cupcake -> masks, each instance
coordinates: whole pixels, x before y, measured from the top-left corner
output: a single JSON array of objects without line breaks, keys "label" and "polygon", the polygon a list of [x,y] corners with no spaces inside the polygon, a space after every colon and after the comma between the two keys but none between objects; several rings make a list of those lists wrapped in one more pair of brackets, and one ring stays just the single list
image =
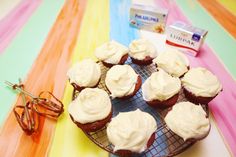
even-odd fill
[{"label": "cupcake", "polygon": [[157,56],[156,48],[155,47],[151,42],[146,39],[137,39],[132,41],[129,46],[129,55],[131,58],[133,63],[140,65],[147,65],[151,64],[153,59]]},{"label": "cupcake", "polygon": [[107,128],[107,132],[108,140],[112,143],[114,147],[113,150],[115,154],[122,156],[130,156],[135,154],[139,154],[143,152],[149,148],[151,146],[155,139],[155,132],[157,128],[157,125],[155,119],[148,113],[141,111],[138,108],[136,111],[124,112],[119,113],[116,117],[112,118],[111,122],[108,124]]},{"label": "cupcake", "polygon": [[130,65],[116,65],[109,69],[106,75],[105,82],[105,84],[110,93],[113,98],[123,98],[125,99],[134,96],[141,86],[142,82],[141,77],[137,74],[135,72]]},{"label": "cupcake", "polygon": [[124,64],[128,57],[128,48],[121,44],[115,41],[108,41],[110,42],[105,43],[99,47],[97,47],[95,51],[95,55],[98,59],[98,60],[102,61],[103,64],[108,67],[112,67],[114,65],[120,64]]},{"label": "cupcake", "polygon": [[203,109],[201,105],[196,105],[190,102],[180,102],[173,106],[172,109],[167,114],[164,119],[166,124],[171,131],[172,131],[179,136],[185,140],[183,141],[190,140],[188,141],[195,140],[200,140],[207,136],[210,130],[210,123],[206,113]]},{"label": "cupcake", "polygon": [[189,62],[187,57],[181,52],[175,49],[167,48],[164,52],[160,53],[153,61],[159,69],[160,68],[161,68],[171,75],[176,77],[180,77],[182,76],[188,71],[189,67]]},{"label": "cupcake", "polygon": [[142,86],[143,99],[147,102],[150,106],[160,108],[164,108],[172,106],[177,102],[179,94],[181,87],[181,82],[179,78],[177,77],[173,77],[161,69],[160,68],[158,72],[151,73],[153,74],[148,78],[146,80]]},{"label": "cupcake", "polygon": [[99,65],[92,60],[90,59],[86,59],[79,62],[74,65],[68,70],[67,75],[69,78],[70,83],[71,83],[75,90],[81,91],[83,89],[87,87],[95,87],[98,85],[101,75],[101,70]]},{"label": "cupcake", "polygon": [[108,95],[104,90],[96,88],[85,88],[85,89],[81,91],[76,99],[71,102],[68,108],[68,111],[73,122],[80,128],[84,131],[87,132],[91,132],[96,131],[102,128],[106,125],[106,123],[110,121],[112,116],[112,107],[110,99]]},{"label": "cupcake", "polygon": [[196,68],[193,68],[188,71],[184,76],[181,81],[183,86],[184,92],[185,95],[188,100],[195,103],[208,104],[211,100],[215,98],[222,89],[222,85],[221,84],[215,75],[214,76],[211,72],[204,68],[200,67]]}]

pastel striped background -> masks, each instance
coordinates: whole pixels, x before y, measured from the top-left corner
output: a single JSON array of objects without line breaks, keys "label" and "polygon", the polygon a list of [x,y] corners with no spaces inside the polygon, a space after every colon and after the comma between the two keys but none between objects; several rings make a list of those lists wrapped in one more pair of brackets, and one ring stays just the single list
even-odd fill
[{"label": "pastel striped background", "polygon": [[[52,157],[65,156],[81,156],[85,157],[108,156],[108,153],[102,150],[89,140],[71,121],[66,111],[57,121],[53,121],[44,117],[40,119],[41,124],[40,132],[31,137],[26,136],[21,130],[17,124],[11,110],[14,105],[22,103],[14,91],[13,92],[3,84],[4,80],[16,82],[19,77],[23,78],[26,88],[36,94],[43,90],[48,90],[52,92],[63,101],[66,110],[71,100],[72,92],[72,87],[67,83],[66,72],[69,66],[82,59],[89,57],[95,59],[93,52],[96,47],[106,41],[115,40],[127,45],[134,39],[141,37],[151,38],[154,41],[160,41],[161,35],[137,30],[129,27],[128,22],[128,15],[129,8],[132,2],[129,0],[103,0],[99,1],[89,0],[55,0],[45,1],[37,0],[33,1],[27,0],[14,0],[11,3],[3,0],[0,4],[0,90],[1,103],[0,124],[0,156],[8,157],[17,156],[48,156]],[[203,66],[209,69],[218,76],[222,83],[224,90],[215,100],[210,103],[212,129],[209,137],[195,145],[180,156],[215,156],[213,151],[219,153],[218,156],[236,156],[236,126],[234,121],[236,113],[236,85],[235,81],[236,75],[236,64],[235,60],[236,56],[235,52],[236,48],[236,2],[233,0],[201,0],[197,1],[193,0],[151,0],[147,1],[141,0],[135,0],[135,2],[156,5],[169,9],[168,24],[176,20],[180,20],[210,30],[208,34],[200,54],[197,58],[189,57],[192,67],[199,66]]]}]

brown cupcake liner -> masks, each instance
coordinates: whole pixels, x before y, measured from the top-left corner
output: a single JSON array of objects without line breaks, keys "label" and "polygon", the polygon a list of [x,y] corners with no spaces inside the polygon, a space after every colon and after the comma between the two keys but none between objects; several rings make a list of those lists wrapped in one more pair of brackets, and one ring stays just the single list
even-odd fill
[{"label": "brown cupcake liner", "polygon": [[[136,155],[140,154],[139,153],[133,152],[129,150],[121,149],[122,150],[118,150],[115,152],[113,153],[122,157],[130,157]],[[154,132],[149,139],[147,145],[147,149],[154,143],[155,139],[155,132]]]},{"label": "brown cupcake liner", "polygon": [[128,57],[128,54],[126,54],[123,56],[122,57],[120,60],[118,64],[113,64],[102,61],[103,65],[109,68],[110,68],[115,65],[123,65],[126,61]]},{"label": "brown cupcake liner", "polygon": [[102,128],[109,122],[110,122],[110,121],[112,117],[112,108],[111,111],[107,117],[101,120],[96,121],[91,123],[87,123],[83,124],[76,121],[74,119],[72,115],[70,115],[71,118],[74,123],[85,132],[93,132],[98,130]]},{"label": "brown cupcake liner", "polygon": [[148,65],[152,64],[152,60],[155,59],[150,57],[151,56],[146,56],[145,59],[141,60],[136,59],[132,57],[130,57],[133,63],[139,65]]},{"label": "brown cupcake liner", "polygon": [[176,94],[170,98],[166,100],[162,101],[158,100],[148,101],[146,101],[149,106],[156,108],[164,109],[168,108],[172,106],[177,102],[179,95],[179,93]]},{"label": "brown cupcake liner", "polygon": [[199,104],[207,104],[217,96],[217,95],[213,97],[207,97],[197,96],[193,94],[193,93],[189,91],[185,88],[183,86],[183,91],[185,96],[189,101],[193,103],[197,104],[201,103]]}]

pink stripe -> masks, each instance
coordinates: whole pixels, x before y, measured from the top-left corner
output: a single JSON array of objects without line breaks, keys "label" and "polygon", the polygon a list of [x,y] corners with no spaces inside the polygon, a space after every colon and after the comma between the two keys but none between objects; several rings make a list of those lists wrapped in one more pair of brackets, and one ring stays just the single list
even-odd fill
[{"label": "pink stripe", "polygon": [[13,38],[23,25],[27,21],[34,11],[38,7],[42,0],[22,0],[11,12],[0,21],[0,55],[3,51],[11,41]]},{"label": "pink stripe", "polygon": [[[221,63],[219,58],[214,54],[213,50],[204,44],[201,49],[197,57],[188,56],[190,60],[191,66],[192,67],[200,66],[205,67],[214,73],[218,77],[221,82],[223,86],[223,90],[213,101],[208,104],[213,114],[218,126],[220,129],[224,137],[228,143],[234,156],[236,156],[236,127],[235,123],[236,109],[236,83],[235,81],[225,68],[223,64]],[[190,23],[187,18],[186,18],[173,0],[156,0],[156,4],[162,7],[169,9],[168,21],[166,22],[169,24],[173,22],[178,20],[183,21],[187,23]]]}]

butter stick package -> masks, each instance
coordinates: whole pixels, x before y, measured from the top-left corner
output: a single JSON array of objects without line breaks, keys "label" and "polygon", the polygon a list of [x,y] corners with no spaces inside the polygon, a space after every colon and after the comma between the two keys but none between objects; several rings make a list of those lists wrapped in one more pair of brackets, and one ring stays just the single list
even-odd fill
[{"label": "butter stick package", "polygon": [[147,6],[138,4],[132,4],[131,8],[130,9],[130,25],[136,28],[141,29],[142,29],[159,33],[163,33],[165,29],[166,22],[168,11],[168,10],[151,6]]},{"label": "butter stick package", "polygon": [[189,25],[179,21],[178,21],[167,27],[166,32],[166,42],[167,44],[175,47],[191,55],[196,56],[199,52],[199,50],[208,32],[206,30]]}]

